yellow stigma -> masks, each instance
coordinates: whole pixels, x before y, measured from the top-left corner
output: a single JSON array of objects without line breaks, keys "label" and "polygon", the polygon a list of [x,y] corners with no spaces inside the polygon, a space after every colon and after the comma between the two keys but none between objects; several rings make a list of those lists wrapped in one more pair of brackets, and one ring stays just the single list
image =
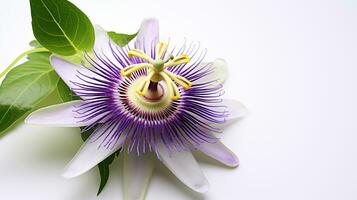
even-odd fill
[{"label": "yellow stigma", "polygon": [[179,75],[173,73],[167,70],[170,67],[188,63],[190,59],[187,55],[183,54],[176,56],[168,55],[166,59],[162,58],[167,50],[168,44],[167,42],[158,42],[155,50],[156,56],[155,60],[146,54],[142,50],[136,49],[132,49],[128,51],[128,56],[132,58],[134,56],[142,59],[148,63],[133,64],[121,70],[121,76],[129,77],[134,72],[144,68],[148,68],[148,74],[143,81],[139,84],[137,89],[137,93],[143,96],[145,96],[149,88],[150,82],[158,82],[162,80],[166,82],[168,91],[172,95],[171,98],[173,100],[178,100],[181,96],[180,92],[176,84],[182,86],[184,90],[188,90],[192,87],[192,83],[187,79]]}]

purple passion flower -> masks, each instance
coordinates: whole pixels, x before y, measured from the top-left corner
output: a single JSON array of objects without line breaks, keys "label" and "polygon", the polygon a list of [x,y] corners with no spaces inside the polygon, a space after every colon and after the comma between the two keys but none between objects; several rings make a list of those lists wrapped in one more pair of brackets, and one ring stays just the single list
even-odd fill
[{"label": "purple passion flower", "polygon": [[241,117],[246,113],[245,107],[235,100],[222,100],[223,90],[222,84],[226,76],[226,62],[222,59],[218,59],[213,62],[203,62],[206,52],[193,43],[184,45],[178,48],[173,47],[167,42],[159,41],[159,29],[157,20],[144,20],[134,45],[119,47],[109,39],[106,32],[96,27],[96,41],[93,55],[86,54],[86,65],[75,65],[54,55],[50,59],[52,65],[58,74],[71,89],[77,95],[82,99],[43,108],[30,114],[25,121],[31,124],[52,125],[62,127],[85,127],[84,130],[95,129],[66,168],[62,176],[69,178],[81,175],[121,148],[124,153],[124,200],[144,199],[148,182],[153,169],[153,159],[157,158],[173,172],[182,182],[195,191],[202,193],[208,191],[208,183],[192,153],[197,150],[230,167],[236,167],[239,163],[237,156],[221,143],[217,137],[217,133],[221,133],[224,124]]}]

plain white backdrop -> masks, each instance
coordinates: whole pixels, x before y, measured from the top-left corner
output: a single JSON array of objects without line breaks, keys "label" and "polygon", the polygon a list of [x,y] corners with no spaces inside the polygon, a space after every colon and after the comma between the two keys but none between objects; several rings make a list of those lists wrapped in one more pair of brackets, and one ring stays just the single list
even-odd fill
[{"label": "plain white backdrop", "polygon": [[[147,200],[181,200],[185,199],[212,200],[286,200],[320,200],[355,200],[357,185],[357,125],[357,0],[208,0],[202,1],[182,0],[178,1],[156,0],[73,0],[90,18],[94,24],[99,24],[106,29],[127,33],[136,32],[143,18],[152,17],[160,20],[161,36],[199,41],[208,49],[208,60],[218,57],[225,58],[229,64],[229,78],[226,83],[226,97],[237,99],[245,103],[250,112],[246,118],[231,126],[225,131],[223,142],[239,155],[242,164],[236,169],[227,169],[208,160],[201,160],[203,170],[211,184],[211,189],[206,195],[198,195],[183,186],[166,168],[158,164],[148,190]],[[73,200],[122,199],[121,170],[120,158],[111,167],[111,176],[106,188],[100,196],[96,197],[99,176],[96,168],[77,178],[67,180],[60,176],[63,168],[76,152],[82,142],[76,130],[69,128],[50,128],[31,126],[22,124],[0,139],[0,199]],[[0,70],[4,69],[19,53],[28,49],[28,42],[33,39],[29,4],[27,0],[2,1],[0,3]]]}]

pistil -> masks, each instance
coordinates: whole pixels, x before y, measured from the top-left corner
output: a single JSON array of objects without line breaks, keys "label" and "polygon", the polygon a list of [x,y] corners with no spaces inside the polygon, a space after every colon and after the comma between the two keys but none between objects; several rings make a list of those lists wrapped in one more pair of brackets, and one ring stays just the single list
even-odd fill
[{"label": "pistil", "polygon": [[149,100],[152,101],[159,101],[163,96],[164,92],[162,86],[157,82],[153,82],[151,81],[149,85],[148,90],[145,95],[144,97]]}]

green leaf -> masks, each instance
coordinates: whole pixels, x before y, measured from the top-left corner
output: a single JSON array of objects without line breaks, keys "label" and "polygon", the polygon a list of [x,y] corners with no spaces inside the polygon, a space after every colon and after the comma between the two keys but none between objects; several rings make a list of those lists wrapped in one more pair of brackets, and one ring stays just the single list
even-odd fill
[{"label": "green leaf", "polygon": [[84,52],[78,52],[77,54],[70,56],[59,56],[66,60],[72,62],[74,64],[83,64],[84,58]]},{"label": "green leaf", "polygon": [[90,57],[94,57],[95,55],[93,51],[89,51],[91,52],[78,52],[77,54],[70,56],[65,56],[57,55],[60,57],[68,61],[73,63],[74,64],[79,65],[90,66],[90,64],[85,58],[85,56],[86,54],[90,56]]},{"label": "green leaf", "polygon": [[97,194],[98,196],[101,193],[105,186],[108,180],[109,176],[109,167],[113,162],[115,158],[116,157],[118,156],[121,150],[120,148],[119,150],[114,153],[100,163],[98,165],[99,170],[100,174],[101,181],[100,184]]},{"label": "green leaf", "polygon": [[54,53],[65,56],[73,55],[81,51],[90,51],[94,45],[95,35],[93,26],[88,17],[78,8],[67,0],[30,0],[32,20],[32,26],[34,35],[40,44]]},{"label": "green leaf", "polygon": [[57,87],[58,92],[63,102],[66,102],[76,100],[80,100],[80,97],[76,96],[70,89],[62,79],[61,78],[58,82]]},{"label": "green leaf", "polygon": [[36,106],[40,102],[55,90],[59,79],[58,76],[50,64],[49,59],[50,53],[33,53],[28,56],[28,61],[14,68],[7,74],[0,87],[0,135],[4,134],[4,131]]},{"label": "green leaf", "polygon": [[133,39],[136,37],[137,33],[129,35],[127,34],[116,33],[112,31],[107,33],[109,34],[108,35],[112,40],[113,41],[117,44],[122,47],[126,45]]},{"label": "green leaf", "polygon": [[97,194],[98,196],[101,193],[105,186],[109,178],[109,175],[110,171],[109,167],[113,162],[115,158],[115,153],[114,153],[100,163],[98,165],[99,170],[100,174],[101,181],[100,184]]},{"label": "green leaf", "polygon": [[43,46],[36,40],[32,40],[29,44],[31,47],[38,48],[42,48]]}]

